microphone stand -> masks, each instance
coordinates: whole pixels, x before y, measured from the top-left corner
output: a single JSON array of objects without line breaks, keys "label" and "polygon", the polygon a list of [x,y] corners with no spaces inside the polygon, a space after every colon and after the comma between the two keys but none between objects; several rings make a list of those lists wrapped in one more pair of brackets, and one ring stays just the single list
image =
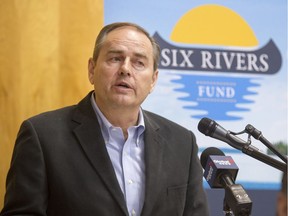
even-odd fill
[{"label": "microphone stand", "polygon": [[245,131],[248,132],[249,135],[252,135],[255,139],[259,140],[275,154],[283,161],[287,164],[287,157],[279,152],[267,139],[263,136],[261,131],[257,130],[256,128],[249,124],[245,127]]},{"label": "microphone stand", "polygon": [[[236,133],[229,130],[226,138],[232,143],[236,142],[235,137],[230,135],[236,135],[245,133],[245,132],[249,134],[248,139],[246,143],[241,142],[239,146],[238,144],[233,147],[254,158],[281,171],[287,174],[287,157],[283,155],[263,136],[261,132],[252,126],[253,125],[248,124],[243,132]],[[249,216],[251,212],[252,203],[242,186],[237,184],[232,184],[230,181],[229,184],[225,183],[226,187],[225,188],[225,196],[223,206],[223,210],[226,216],[233,216],[233,212],[237,216]],[[251,136],[260,141],[282,160],[284,163],[269,156],[259,151],[260,150],[251,144]],[[239,200],[239,196],[248,199],[242,203],[244,205],[239,206],[237,202],[237,197]],[[238,191],[236,196],[234,195],[234,191]]]},{"label": "microphone stand", "polygon": [[[210,136],[214,138],[218,139],[227,143],[233,147],[252,157],[285,173],[287,173],[287,158],[279,152],[277,150],[268,140],[263,137],[261,132],[256,129],[251,125],[247,125],[245,129],[241,132],[237,133],[231,131],[227,131],[218,125],[215,121],[205,118],[199,122],[198,126],[198,130],[207,136]],[[245,191],[241,185],[235,183],[225,176],[223,176],[222,185],[224,185],[225,191],[225,195],[223,205],[223,210],[226,216],[233,216],[233,212],[237,216],[249,216],[251,212],[252,203],[248,195]],[[251,136],[258,140],[259,140],[281,159],[286,163],[284,163],[275,159],[259,151],[259,149],[251,145]],[[236,136],[235,135],[241,134],[246,133],[244,132],[248,133],[248,138],[247,142],[244,141]],[[221,130],[213,136],[216,126],[220,127]]]},{"label": "microphone stand", "polygon": [[225,214],[225,216],[248,216],[251,214],[252,208],[252,202],[248,195],[244,189],[241,184],[235,184],[231,178],[227,175],[224,174],[221,181],[224,186],[225,190],[225,195],[223,203],[223,210]]}]

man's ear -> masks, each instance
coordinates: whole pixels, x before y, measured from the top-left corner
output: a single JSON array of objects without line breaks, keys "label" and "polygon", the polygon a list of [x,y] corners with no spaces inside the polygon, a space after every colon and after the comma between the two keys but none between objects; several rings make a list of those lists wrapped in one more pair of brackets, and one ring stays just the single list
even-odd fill
[{"label": "man's ear", "polygon": [[95,62],[91,57],[88,62],[88,77],[91,84],[94,84],[94,74]]},{"label": "man's ear", "polygon": [[152,80],[151,87],[149,94],[150,93],[153,91],[158,79],[158,70],[154,71],[154,72],[152,76]]}]

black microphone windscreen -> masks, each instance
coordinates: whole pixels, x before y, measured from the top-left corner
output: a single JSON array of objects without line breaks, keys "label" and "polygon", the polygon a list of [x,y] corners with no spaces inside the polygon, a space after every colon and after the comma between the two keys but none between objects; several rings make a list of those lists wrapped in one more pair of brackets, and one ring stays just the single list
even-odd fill
[{"label": "black microphone windscreen", "polygon": [[215,132],[216,124],[217,126],[216,122],[208,118],[202,118],[198,124],[198,130],[202,133],[209,136]]},{"label": "black microphone windscreen", "polygon": [[225,156],[225,154],[219,149],[215,147],[210,147],[206,149],[202,152],[200,159],[201,164],[203,168],[204,169],[205,169],[208,159],[209,156],[214,155]]}]

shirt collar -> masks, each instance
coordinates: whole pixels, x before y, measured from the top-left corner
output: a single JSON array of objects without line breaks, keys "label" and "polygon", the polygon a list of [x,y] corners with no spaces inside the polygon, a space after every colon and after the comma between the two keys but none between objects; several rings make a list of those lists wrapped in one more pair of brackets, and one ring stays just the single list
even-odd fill
[{"label": "shirt collar", "polygon": [[[101,111],[97,105],[95,99],[94,93],[92,94],[91,95],[91,103],[97,117],[99,123],[105,140],[109,139],[109,128],[114,127],[108,120]],[[131,126],[134,127],[135,127],[137,131],[137,136],[139,140],[139,136],[145,131],[145,126],[143,112],[140,106],[138,120],[138,124],[135,126]]]}]

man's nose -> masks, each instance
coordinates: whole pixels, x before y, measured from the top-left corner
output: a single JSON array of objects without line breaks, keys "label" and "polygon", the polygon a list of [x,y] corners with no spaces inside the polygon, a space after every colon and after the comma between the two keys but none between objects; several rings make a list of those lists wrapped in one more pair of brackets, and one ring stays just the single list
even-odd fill
[{"label": "man's nose", "polygon": [[123,75],[131,76],[131,66],[129,58],[126,58],[125,61],[124,60],[119,70],[119,74],[122,75]]}]

